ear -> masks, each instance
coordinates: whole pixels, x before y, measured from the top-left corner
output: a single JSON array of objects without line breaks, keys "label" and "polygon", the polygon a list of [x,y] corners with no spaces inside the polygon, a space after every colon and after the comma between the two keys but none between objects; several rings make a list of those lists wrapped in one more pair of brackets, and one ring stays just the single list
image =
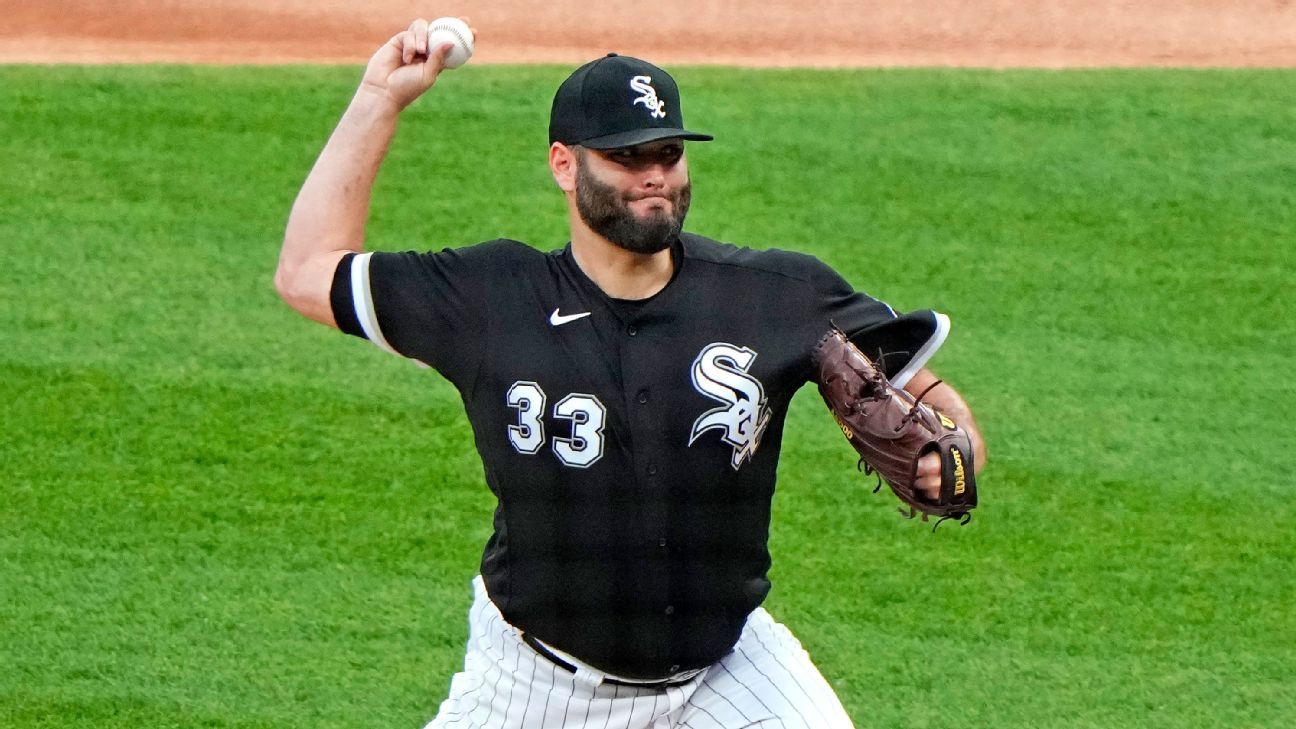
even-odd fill
[{"label": "ear", "polygon": [[551,145],[549,152],[549,165],[555,181],[559,188],[566,192],[574,192],[576,187],[577,167],[578,163],[576,151],[558,141]]}]

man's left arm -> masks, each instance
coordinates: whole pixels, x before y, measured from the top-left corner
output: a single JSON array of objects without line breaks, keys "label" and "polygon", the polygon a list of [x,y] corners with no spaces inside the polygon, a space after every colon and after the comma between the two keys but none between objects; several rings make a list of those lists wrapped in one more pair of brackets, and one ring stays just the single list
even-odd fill
[{"label": "man's left arm", "polygon": [[[916,397],[929,387],[933,388],[923,396],[923,401],[948,417],[967,432],[972,442],[973,450],[974,473],[979,474],[986,463],[987,451],[984,441],[968,404],[957,390],[944,381],[932,387],[940,379],[928,369],[924,367],[917,372],[903,388]],[[939,496],[941,480],[941,463],[938,454],[932,453],[920,458],[916,486],[930,497],[935,498]]]}]

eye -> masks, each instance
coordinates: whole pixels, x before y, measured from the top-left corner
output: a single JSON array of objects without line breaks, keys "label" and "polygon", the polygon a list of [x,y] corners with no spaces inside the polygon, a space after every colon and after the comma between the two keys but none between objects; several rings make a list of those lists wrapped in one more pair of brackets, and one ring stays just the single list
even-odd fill
[{"label": "eye", "polygon": [[683,147],[679,145],[672,145],[663,148],[659,151],[657,157],[664,164],[672,164],[678,161],[683,156]]},{"label": "eye", "polygon": [[606,154],[605,158],[614,163],[620,166],[629,168],[634,166],[639,163],[639,158],[634,152],[624,149],[618,149]]}]

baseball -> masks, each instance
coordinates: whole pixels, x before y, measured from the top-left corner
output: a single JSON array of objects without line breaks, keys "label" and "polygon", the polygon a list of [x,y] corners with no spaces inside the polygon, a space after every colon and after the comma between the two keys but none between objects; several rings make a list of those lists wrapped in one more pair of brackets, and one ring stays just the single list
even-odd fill
[{"label": "baseball", "polygon": [[470,59],[474,50],[474,40],[472,31],[466,23],[456,17],[443,17],[430,22],[428,30],[428,46],[429,52],[441,45],[447,43],[452,43],[453,47],[446,59],[444,69],[454,69],[460,67]]}]

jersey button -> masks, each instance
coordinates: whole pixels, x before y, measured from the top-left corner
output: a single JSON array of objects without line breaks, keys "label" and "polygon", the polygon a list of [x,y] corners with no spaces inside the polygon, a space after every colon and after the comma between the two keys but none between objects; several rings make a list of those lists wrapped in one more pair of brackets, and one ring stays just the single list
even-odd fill
[{"label": "jersey button", "polygon": [[632,337],[637,335],[637,328],[633,325],[629,325],[626,330],[627,334]]},{"label": "jersey button", "polygon": [[665,548],[667,545],[667,539],[663,537],[659,539],[658,544],[659,548]]},{"label": "jersey button", "polygon": [[673,664],[669,669],[669,673],[673,674],[678,673],[681,667],[679,664]]},{"label": "jersey button", "polygon": [[647,474],[650,476],[655,476],[658,472],[658,467],[654,464],[650,464],[647,468]]},{"label": "jersey button", "polygon": [[638,404],[646,404],[649,400],[648,390],[641,390],[638,394],[637,399]]},{"label": "jersey button", "polygon": [[669,605],[665,607],[664,612],[667,615],[673,615],[675,611],[674,605]]}]

